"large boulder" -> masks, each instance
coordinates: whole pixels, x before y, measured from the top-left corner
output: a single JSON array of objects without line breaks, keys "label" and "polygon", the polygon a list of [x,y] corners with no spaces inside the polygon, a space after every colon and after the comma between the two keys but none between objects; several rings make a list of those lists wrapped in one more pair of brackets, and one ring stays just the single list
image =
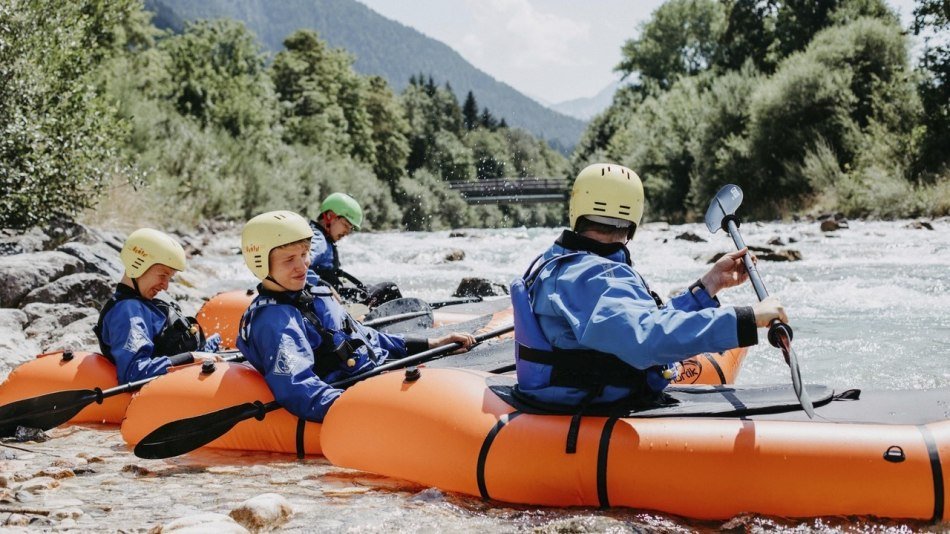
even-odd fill
[{"label": "large boulder", "polygon": [[0,256],[8,256],[45,250],[52,239],[36,227],[26,232],[6,229],[0,231]]},{"label": "large boulder", "polygon": [[45,303],[67,303],[96,308],[109,299],[113,292],[115,283],[111,278],[98,273],[77,273],[65,276],[33,290],[22,299],[21,305],[40,302]]},{"label": "large boulder", "polygon": [[276,529],[286,523],[294,513],[293,509],[287,499],[277,493],[266,493],[254,497],[245,501],[229,513],[230,517],[249,530],[253,532],[268,531]]},{"label": "large boulder", "polygon": [[104,243],[96,243],[91,245],[80,242],[74,241],[62,245],[55,250],[69,254],[78,258],[85,264],[85,272],[101,274],[115,280],[120,279],[124,271],[119,255],[112,247]]},{"label": "large boulder", "polygon": [[453,296],[456,297],[467,297],[478,296],[483,297],[488,296],[507,295],[508,291],[507,287],[501,284],[493,283],[487,279],[475,277],[467,277],[462,279]]},{"label": "large boulder", "polygon": [[63,276],[83,271],[84,265],[80,259],[62,252],[48,251],[14,255],[2,257],[0,261],[0,307],[5,308],[16,307],[29,292]]},{"label": "large boulder", "polygon": [[98,309],[67,304],[30,303],[23,307],[23,311],[28,315],[29,325],[25,330],[26,336],[40,346],[40,351],[46,352],[63,349],[98,351],[98,342],[92,330],[98,320]]},{"label": "large boulder", "polygon": [[14,367],[30,359],[36,354],[40,352],[40,347],[36,342],[28,338],[24,330],[30,318],[24,311],[16,309],[0,309],[0,377],[4,376]]}]

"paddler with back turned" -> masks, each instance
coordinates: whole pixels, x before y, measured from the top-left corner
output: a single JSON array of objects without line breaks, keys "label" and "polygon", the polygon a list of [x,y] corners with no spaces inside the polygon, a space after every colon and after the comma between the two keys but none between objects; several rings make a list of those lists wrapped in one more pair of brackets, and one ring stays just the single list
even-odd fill
[{"label": "paddler with back turned", "polygon": [[676,363],[698,353],[717,352],[758,343],[757,327],[766,327],[772,319],[788,320],[782,304],[774,295],[750,307],[721,306],[716,295],[723,289],[743,284],[749,277],[741,260],[747,249],[726,254],[685,291],[664,304],[634,267],[627,245],[635,234],[645,209],[642,181],[631,169],[615,164],[594,164],[583,169],[575,179],[569,205],[570,230],[565,230],[554,244],[531,264],[526,274],[512,284],[512,299],[515,315],[517,395],[535,404],[547,405],[556,411],[578,413],[591,406],[616,403],[649,404],[659,398],[659,394],[676,376]]},{"label": "paddler with back turned", "polygon": [[242,252],[247,266],[260,281],[257,296],[242,317],[237,346],[253,366],[263,375],[277,402],[295,416],[320,423],[342,390],[331,387],[329,383],[368,371],[388,360],[405,356],[452,343],[460,343],[466,350],[476,341],[471,334],[454,332],[443,336],[432,338],[386,334],[364,326],[350,316],[329,285],[310,270],[310,249],[313,231],[305,218],[291,211],[275,211],[258,215],[247,222],[242,233]]},{"label": "paddler with back turned", "polygon": [[167,289],[175,274],[185,269],[186,261],[184,249],[174,238],[162,232],[149,228],[142,228],[129,235],[120,253],[124,274],[113,295],[103,306],[94,332],[99,342],[101,353],[115,364],[118,382],[122,384],[156,376],[167,372],[169,367],[197,361],[212,361],[221,359],[212,353],[219,348],[221,337],[216,333],[207,338],[194,318],[186,317],[177,303],[156,298],[160,293]]}]

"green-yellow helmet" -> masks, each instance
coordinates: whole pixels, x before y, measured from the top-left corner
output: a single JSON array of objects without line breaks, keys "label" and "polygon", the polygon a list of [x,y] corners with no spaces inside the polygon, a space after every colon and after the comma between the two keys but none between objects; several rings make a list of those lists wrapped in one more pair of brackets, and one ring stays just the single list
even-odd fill
[{"label": "green-yellow helmet", "polygon": [[348,220],[356,230],[360,230],[363,220],[363,212],[358,202],[347,194],[338,192],[330,195],[321,203],[320,210],[321,214],[329,211]]},{"label": "green-yellow helmet", "polygon": [[298,214],[290,211],[273,211],[258,215],[248,221],[245,225],[242,232],[242,253],[247,266],[258,279],[263,280],[269,276],[269,254],[275,248],[312,237],[313,232],[307,220]]},{"label": "green-yellow helmet", "polygon": [[120,259],[124,266],[126,275],[133,280],[139,278],[151,267],[156,264],[164,265],[178,271],[183,271],[186,266],[186,261],[184,249],[174,238],[160,231],[149,228],[143,228],[135,231],[127,238],[120,253]]},{"label": "green-yellow helmet", "polygon": [[634,225],[634,229],[640,224],[644,209],[644,194],[641,180],[635,172],[620,165],[600,163],[588,166],[579,173],[574,183],[569,204],[569,214],[571,229],[575,228],[578,218],[584,216],[593,221],[608,224],[621,221],[628,221]]}]

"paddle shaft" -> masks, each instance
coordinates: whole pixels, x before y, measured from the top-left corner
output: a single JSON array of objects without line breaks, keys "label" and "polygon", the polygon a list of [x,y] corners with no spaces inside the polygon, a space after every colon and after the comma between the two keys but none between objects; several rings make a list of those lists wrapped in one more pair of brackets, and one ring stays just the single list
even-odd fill
[{"label": "paddle shaft", "polygon": [[410,312],[381,317],[361,323],[364,326],[372,327],[383,326],[409,319],[424,316],[430,314],[431,310],[422,310],[420,311]]}]

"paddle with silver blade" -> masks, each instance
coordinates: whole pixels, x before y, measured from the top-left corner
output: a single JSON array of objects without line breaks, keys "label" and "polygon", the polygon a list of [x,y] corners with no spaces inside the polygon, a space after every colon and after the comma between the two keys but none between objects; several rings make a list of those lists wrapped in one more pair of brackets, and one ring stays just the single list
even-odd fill
[{"label": "paddle with silver blade", "polygon": [[[134,448],[134,454],[138,457],[148,459],[160,459],[174,457],[191,451],[208,444],[223,435],[240,422],[251,419],[263,420],[266,414],[281,407],[275,400],[267,403],[255,401],[226,408],[205,414],[166,423],[146,435]],[[432,360],[448,354],[462,347],[461,343],[451,343],[381,365],[367,372],[329,384],[334,387],[343,388],[386,371],[403,368]],[[474,336],[477,343],[503,335],[513,330],[513,325],[508,325]]]},{"label": "paddle with silver blade", "polygon": [[[105,399],[121,394],[136,391],[160,375],[102,390],[101,388],[59,391],[25,399],[0,406],[0,438],[15,435],[17,427],[37,428],[43,430],[49,430],[67,422],[88,406],[94,403],[101,404]],[[224,359],[224,361],[243,361],[243,355],[238,354]],[[232,354],[237,351],[227,351]]]},{"label": "paddle with silver blade", "polygon": [[[705,216],[705,223],[711,233],[715,233],[721,228],[731,236],[736,247],[740,250],[746,247],[738,228],[740,223],[736,213],[743,200],[742,190],[736,185],[729,184],[723,187],[711,202]],[[798,358],[791,345],[793,335],[791,327],[776,318],[770,324],[768,335],[769,342],[774,346],[781,349],[791,372],[793,388],[805,413],[812,419],[815,414],[811,399],[803,386]],[[769,296],[754,263],[749,254],[745,254],[742,259],[758,298],[760,302]]]}]

